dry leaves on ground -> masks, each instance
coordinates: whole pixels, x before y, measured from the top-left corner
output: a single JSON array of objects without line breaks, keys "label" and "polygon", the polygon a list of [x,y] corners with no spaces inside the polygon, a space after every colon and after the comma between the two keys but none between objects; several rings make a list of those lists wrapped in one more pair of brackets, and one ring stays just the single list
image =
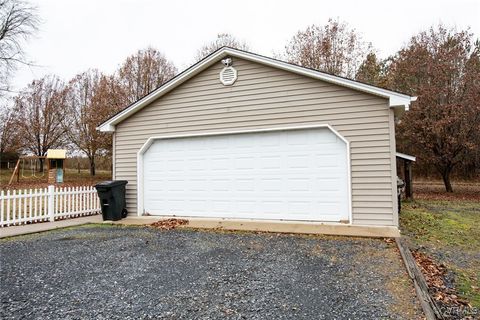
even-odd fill
[{"label": "dry leaves on ground", "polygon": [[393,244],[395,243],[395,239],[393,238],[385,238],[383,239],[385,243],[389,244]]},{"label": "dry leaves on ground", "polygon": [[432,295],[435,300],[447,305],[469,306],[467,301],[458,297],[456,290],[453,288],[448,288],[445,283],[445,280],[447,269],[445,265],[434,262],[430,257],[419,251],[411,251],[425,278]]},{"label": "dry leaves on ground", "polygon": [[159,229],[166,230],[170,230],[174,229],[179,226],[188,224],[188,220],[171,218],[171,219],[162,220],[152,223],[151,226]]},{"label": "dry leaves on ground", "polygon": [[476,181],[460,183],[454,183],[453,187],[454,191],[453,193],[449,193],[445,192],[445,188],[443,184],[433,181],[422,181],[414,183],[413,187],[414,191],[414,198],[420,200],[452,200],[475,201],[480,201],[480,181]]}]

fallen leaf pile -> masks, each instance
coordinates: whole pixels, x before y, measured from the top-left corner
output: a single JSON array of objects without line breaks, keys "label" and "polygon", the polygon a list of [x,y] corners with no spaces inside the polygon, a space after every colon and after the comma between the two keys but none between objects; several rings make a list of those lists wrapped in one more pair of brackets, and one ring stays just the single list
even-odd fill
[{"label": "fallen leaf pile", "polygon": [[159,229],[166,230],[170,230],[174,229],[179,226],[188,224],[188,220],[171,218],[171,219],[162,220],[152,223],[151,226]]},{"label": "fallen leaf pile", "polygon": [[445,265],[434,262],[430,257],[419,251],[411,251],[425,278],[432,295],[435,300],[447,305],[470,306],[467,301],[458,297],[456,290],[453,288],[448,288],[445,284],[445,277],[447,273],[447,269]]}]

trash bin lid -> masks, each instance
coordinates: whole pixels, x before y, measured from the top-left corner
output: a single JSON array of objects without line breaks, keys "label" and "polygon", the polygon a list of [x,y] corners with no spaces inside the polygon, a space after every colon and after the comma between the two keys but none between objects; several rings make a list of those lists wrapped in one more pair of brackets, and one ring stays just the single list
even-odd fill
[{"label": "trash bin lid", "polygon": [[104,188],[109,187],[113,187],[118,186],[125,185],[129,182],[126,180],[106,180],[108,181],[103,181],[95,185],[96,189],[98,187]]}]

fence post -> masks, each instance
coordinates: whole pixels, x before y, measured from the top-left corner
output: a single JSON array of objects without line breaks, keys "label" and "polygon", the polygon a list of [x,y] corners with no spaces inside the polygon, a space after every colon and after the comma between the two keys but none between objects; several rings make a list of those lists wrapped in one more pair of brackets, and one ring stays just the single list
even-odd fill
[{"label": "fence post", "polygon": [[49,185],[51,186],[48,186],[48,212],[49,220],[50,222],[54,222],[55,218],[54,203],[55,187],[53,185]]}]

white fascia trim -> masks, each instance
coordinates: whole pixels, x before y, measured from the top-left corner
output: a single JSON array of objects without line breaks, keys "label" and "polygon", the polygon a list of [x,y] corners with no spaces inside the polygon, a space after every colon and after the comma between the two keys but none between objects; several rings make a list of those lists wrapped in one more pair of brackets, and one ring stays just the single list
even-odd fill
[{"label": "white fascia trim", "polygon": [[396,153],[396,157],[397,157],[411,161],[415,162],[416,161],[416,157],[414,156],[408,155],[403,153],[397,152]]},{"label": "white fascia trim", "polygon": [[346,144],[347,154],[347,179],[348,183],[347,190],[348,202],[349,200],[348,209],[349,225],[353,224],[352,190],[351,167],[351,163],[350,142],[337,131],[330,124],[319,124],[317,125],[309,125],[289,126],[259,129],[237,130],[222,131],[201,133],[179,134],[155,136],[149,137],[139,150],[137,153],[137,215],[141,217],[144,213],[144,204],[143,179],[144,175],[143,160],[143,156],[145,153],[155,140],[167,139],[184,138],[188,137],[211,136],[233,134],[239,134],[259,132],[266,132],[290,130],[295,130],[321,128],[327,128],[332,132]]},{"label": "white fascia trim", "polygon": [[400,107],[405,110],[408,110],[411,101],[415,101],[417,97],[412,97],[399,93],[351,80],[323,73],[269,58],[229,48],[223,48],[218,51],[196,65],[192,66],[191,69],[186,71],[140,100],[107,121],[101,124],[97,129],[103,132],[111,132],[115,131],[115,125],[177,86],[210,66],[217,61],[225,56],[231,56],[255,62],[309,77],[367,93],[389,99],[389,107]]}]

